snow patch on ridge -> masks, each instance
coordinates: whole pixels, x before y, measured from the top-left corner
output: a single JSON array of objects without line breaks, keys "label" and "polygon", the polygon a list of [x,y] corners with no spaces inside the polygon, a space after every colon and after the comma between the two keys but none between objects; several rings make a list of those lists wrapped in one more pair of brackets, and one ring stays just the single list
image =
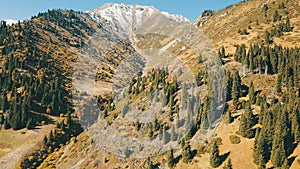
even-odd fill
[{"label": "snow patch on ridge", "polygon": [[152,15],[155,13],[160,13],[170,19],[180,23],[184,22],[188,22],[189,20],[184,17],[180,15],[176,15],[170,14],[166,12],[161,12],[152,6],[129,5],[121,4],[109,3],[99,8],[92,11],[87,11],[94,20],[98,22],[104,21],[105,22],[113,28],[114,30],[126,32],[132,32],[136,25],[141,25],[144,18]]}]

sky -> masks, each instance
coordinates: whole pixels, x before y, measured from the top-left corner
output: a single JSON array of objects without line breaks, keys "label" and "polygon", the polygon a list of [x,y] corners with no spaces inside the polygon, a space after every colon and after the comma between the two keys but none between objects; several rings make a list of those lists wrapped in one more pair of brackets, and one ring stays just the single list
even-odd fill
[{"label": "sky", "polygon": [[41,12],[47,11],[49,9],[73,9],[79,11],[85,11],[94,9],[111,2],[116,3],[133,4],[137,4],[149,6],[153,6],[158,9],[173,14],[179,14],[184,16],[190,20],[193,21],[206,9],[216,10],[221,9],[229,5],[239,2],[240,0],[183,0],[0,0],[0,20],[8,19],[21,20],[28,19],[32,16],[34,16]]}]

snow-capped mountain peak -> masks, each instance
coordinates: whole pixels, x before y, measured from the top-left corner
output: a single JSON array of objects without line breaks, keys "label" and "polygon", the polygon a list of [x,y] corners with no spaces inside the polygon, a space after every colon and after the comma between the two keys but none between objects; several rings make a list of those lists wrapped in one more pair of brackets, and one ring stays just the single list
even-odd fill
[{"label": "snow-capped mountain peak", "polygon": [[170,19],[180,23],[184,22],[188,22],[188,19],[180,15],[176,15],[170,14],[166,12],[161,12],[152,6],[129,5],[124,4],[108,3],[103,6],[92,11],[87,11],[95,21],[101,22],[104,21],[114,29],[116,30],[120,30],[124,32],[132,32],[132,31],[137,25],[141,25],[143,20],[144,19],[156,13],[160,13],[166,17]]}]

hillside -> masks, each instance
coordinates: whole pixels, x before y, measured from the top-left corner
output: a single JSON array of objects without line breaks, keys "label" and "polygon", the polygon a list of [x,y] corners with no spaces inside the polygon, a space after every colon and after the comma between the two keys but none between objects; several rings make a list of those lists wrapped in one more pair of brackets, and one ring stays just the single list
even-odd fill
[{"label": "hillside", "polygon": [[225,169],[264,168],[300,168],[300,162],[300,38],[300,3],[295,0],[251,0],[235,4],[218,11],[204,11],[193,25],[182,16],[162,12],[150,6],[130,5],[109,3],[99,8],[85,12],[78,12],[71,10],[49,10],[23,22],[7,24],[3,21],[0,26],[0,89],[0,168],[138,168],[221,168]]},{"label": "hillside", "polygon": [[[241,2],[227,7],[227,8],[214,12],[213,11],[213,16],[209,17],[205,23],[199,28],[205,32],[205,33],[215,44],[216,48],[221,48],[223,45],[231,54],[235,51],[234,45],[243,44],[247,44],[247,46],[253,43],[261,43],[265,38],[265,33],[267,29],[270,32],[273,27],[277,28],[280,22],[285,22],[286,18],[289,17],[291,25],[293,26],[293,32],[284,33],[284,35],[279,37],[274,37],[274,44],[280,44],[284,46],[294,47],[299,45],[299,33],[300,27],[299,23],[300,17],[299,10],[300,12],[300,5],[298,1],[292,0],[287,1],[285,0],[272,0],[268,1],[258,0],[249,0],[251,1]],[[204,15],[200,15],[195,23],[195,24],[200,25],[203,21]],[[274,22],[275,11],[278,11],[278,17],[281,20]],[[247,35],[240,36],[239,30],[246,30]]]},{"label": "hillside", "polygon": [[[299,38],[300,2],[291,0],[289,1],[271,1],[251,0],[249,1],[237,3],[219,11],[206,11],[199,17],[195,23],[213,42],[217,50],[219,50],[219,56],[223,58],[223,62],[226,69],[238,69],[242,78],[242,83],[251,88],[252,83],[258,95],[265,97],[267,106],[262,106],[257,110],[257,100],[252,102],[252,107],[254,114],[258,114],[258,124],[254,125],[257,134],[249,139],[241,137],[241,142],[237,145],[231,144],[228,139],[234,134],[239,134],[243,116],[238,113],[234,113],[235,121],[230,124],[221,124],[216,133],[216,137],[221,137],[224,142],[220,147],[221,152],[230,152],[229,158],[231,159],[233,168],[270,168],[274,167],[291,168],[299,168],[299,145],[296,138],[287,138],[288,136],[280,137],[284,143],[284,149],[285,153],[279,156],[287,156],[289,160],[285,162],[277,163],[275,155],[276,136],[272,138],[270,135],[276,134],[276,127],[270,130],[268,126],[272,124],[282,127],[287,126],[280,132],[295,133],[294,130],[299,121],[292,121],[293,117],[298,116],[299,102],[299,73],[298,69],[299,61]],[[282,108],[279,112],[283,115],[287,113],[290,120],[278,124],[277,120],[271,122],[276,116],[276,111],[274,99],[280,101]],[[252,100],[250,93],[239,99],[239,103],[245,100]],[[285,97],[293,98],[292,103],[284,103]],[[294,60],[283,64],[279,64],[284,60]],[[283,51],[279,47],[293,53],[292,55],[287,54],[288,51]],[[293,72],[286,71],[286,69],[293,70]],[[264,124],[263,120],[270,121]],[[233,102],[228,102],[229,106]],[[280,53],[283,52],[286,57]],[[287,145],[286,142],[292,142]]]},{"label": "hillside", "polygon": [[[0,48],[1,54],[0,56],[1,62],[0,72],[1,76],[1,130],[0,134],[1,140],[1,151],[0,156],[1,168],[12,168],[33,152],[41,148],[45,135],[47,135],[54,129],[55,125],[64,119],[64,116],[71,112],[70,105],[70,100],[71,92],[69,88],[71,82],[69,77],[72,72],[71,62],[78,57],[79,50],[82,45],[87,42],[89,36],[98,26],[85,14],[73,11],[55,10],[40,14],[26,21],[10,25],[5,22],[1,22]],[[74,129],[66,129],[71,133],[61,135],[61,137],[68,137],[72,134],[77,135],[82,130],[74,125]],[[62,145],[66,142],[62,139]]]}]

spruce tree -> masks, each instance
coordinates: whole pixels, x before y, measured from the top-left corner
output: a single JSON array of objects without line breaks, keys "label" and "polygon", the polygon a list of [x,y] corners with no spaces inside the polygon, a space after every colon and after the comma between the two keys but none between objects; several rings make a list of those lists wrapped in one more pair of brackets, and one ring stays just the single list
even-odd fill
[{"label": "spruce tree", "polygon": [[239,131],[242,136],[247,138],[251,138],[254,137],[254,132],[252,128],[255,124],[255,116],[254,116],[252,111],[251,108],[251,104],[248,102],[244,113],[241,116],[240,124],[239,127]]},{"label": "spruce tree", "polygon": [[248,94],[249,94],[249,100],[251,104],[254,104],[255,102],[255,98],[254,93],[255,91],[253,81],[251,81]]},{"label": "spruce tree", "polygon": [[290,167],[288,159],[285,159],[283,164],[281,168],[284,169],[289,169]]},{"label": "spruce tree", "polygon": [[192,157],[191,152],[191,148],[188,142],[187,143],[183,142],[182,145],[183,145],[182,150],[182,159],[184,163],[188,163],[191,159]]},{"label": "spruce tree", "polygon": [[47,136],[44,136],[43,142],[45,146],[47,145],[48,141],[48,140]]},{"label": "spruce tree", "polygon": [[30,119],[27,121],[26,127],[27,129],[31,129],[34,128],[33,122],[32,118],[28,118]]},{"label": "spruce tree", "polygon": [[282,75],[278,74],[276,84],[276,91],[277,93],[281,93],[282,92],[281,87],[281,76]]},{"label": "spruce tree", "polygon": [[269,31],[267,30],[266,29],[265,36],[265,40],[266,44],[272,44],[273,41],[271,39],[271,35]]},{"label": "spruce tree", "polygon": [[254,158],[254,163],[258,165],[259,166],[265,166],[265,165],[267,161],[267,145],[266,138],[263,131],[257,132],[259,131],[257,131],[255,139],[254,148],[253,156]]},{"label": "spruce tree", "polygon": [[275,167],[281,167],[284,161],[287,157],[287,151],[291,145],[292,143],[291,133],[289,125],[290,125],[289,122],[288,111],[287,113],[285,109],[283,109],[281,114],[278,115],[278,118],[275,125],[273,140],[272,144],[271,159],[272,162]]},{"label": "spruce tree", "polygon": [[226,122],[229,124],[233,122],[233,118],[230,110],[226,113]]},{"label": "spruce tree", "polygon": [[273,22],[276,22],[280,20],[278,19],[280,19],[278,10],[275,10],[275,12],[273,18]]},{"label": "spruce tree", "polygon": [[10,129],[11,127],[10,123],[8,122],[8,118],[5,118],[4,123],[4,129]]},{"label": "spruce tree", "polygon": [[241,88],[241,79],[237,70],[233,70],[232,73],[232,90],[231,94],[232,92],[231,97],[232,97],[234,106],[237,107],[238,101],[240,96]]},{"label": "spruce tree", "polygon": [[214,168],[215,168],[221,165],[221,161],[219,153],[219,150],[216,140],[213,140],[210,151],[210,165]]},{"label": "spruce tree", "polygon": [[292,128],[292,133],[294,137],[295,142],[298,142],[296,143],[300,142],[300,118],[299,109],[297,108],[293,111],[292,118],[292,125],[291,130]]},{"label": "spruce tree", "polygon": [[168,167],[172,168],[173,167],[175,163],[174,155],[173,152],[174,154],[172,147],[170,151],[168,151],[167,157],[167,161]]},{"label": "spruce tree", "polygon": [[1,125],[4,124],[4,119],[5,121],[3,113],[0,117],[0,123]]}]

